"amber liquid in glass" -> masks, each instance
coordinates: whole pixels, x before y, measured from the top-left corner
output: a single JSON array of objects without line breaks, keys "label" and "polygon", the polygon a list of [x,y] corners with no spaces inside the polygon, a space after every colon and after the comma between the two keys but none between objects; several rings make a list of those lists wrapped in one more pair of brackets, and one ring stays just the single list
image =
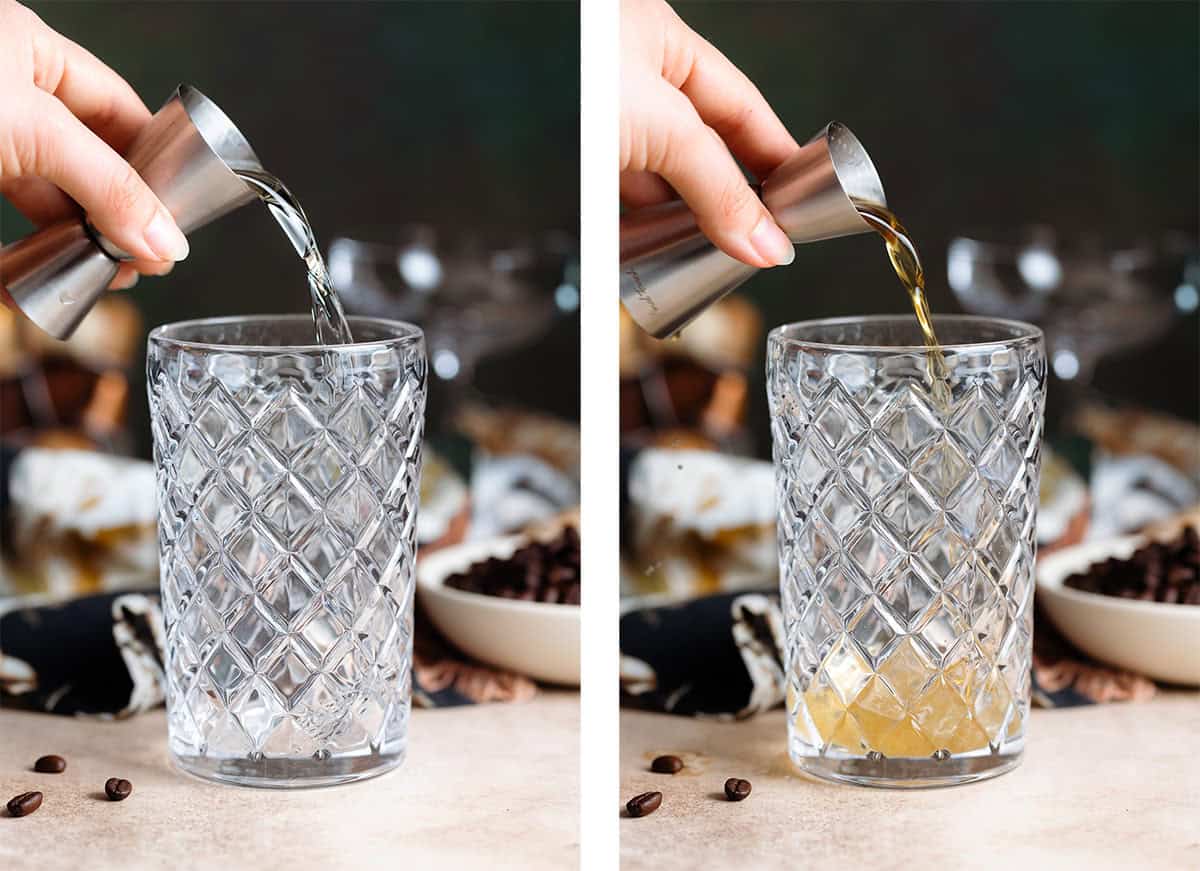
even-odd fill
[{"label": "amber liquid in glass", "polygon": [[[1022,725],[1020,714],[1004,722],[1013,697],[1001,674],[994,670],[981,676],[965,658],[944,668],[939,675],[915,650],[912,641],[907,639],[871,674],[861,659],[837,645],[821,666],[829,682],[814,681],[804,694],[806,712],[824,745],[834,752],[880,758],[911,757],[945,758],[979,752],[1019,733]],[[789,691],[788,706],[794,711],[794,699]]]}]

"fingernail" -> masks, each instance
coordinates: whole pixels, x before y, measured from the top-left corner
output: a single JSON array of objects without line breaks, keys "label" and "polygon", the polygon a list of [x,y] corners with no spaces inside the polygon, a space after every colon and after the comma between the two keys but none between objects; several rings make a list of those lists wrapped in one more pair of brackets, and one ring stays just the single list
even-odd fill
[{"label": "fingernail", "polygon": [[110,287],[113,290],[124,290],[129,289],[136,285],[140,276],[136,273],[132,273],[124,277],[114,280]]},{"label": "fingernail", "polygon": [[161,208],[144,230],[144,238],[149,247],[164,261],[177,261],[185,259],[189,252],[189,245],[186,238],[178,228],[169,214]]},{"label": "fingernail", "polygon": [[795,255],[795,250],[791,241],[770,216],[764,215],[755,227],[750,236],[750,242],[752,246],[759,255],[774,265],[787,265],[793,262]]}]

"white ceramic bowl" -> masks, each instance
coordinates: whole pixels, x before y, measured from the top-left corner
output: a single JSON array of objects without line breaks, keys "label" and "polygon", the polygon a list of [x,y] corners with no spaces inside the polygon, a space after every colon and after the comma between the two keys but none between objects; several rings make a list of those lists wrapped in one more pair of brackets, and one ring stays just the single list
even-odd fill
[{"label": "white ceramic bowl", "polygon": [[1062,585],[1065,578],[1109,557],[1126,558],[1147,540],[1139,535],[1075,545],[1039,558],[1036,571],[1039,600],[1050,618],[1065,637],[1083,651],[1097,659],[1166,682],[1187,685],[1200,685],[1200,606],[1134,601],[1075,590]]},{"label": "white ceramic bowl", "polygon": [[448,588],[443,584],[447,577],[489,557],[506,558],[529,540],[522,536],[507,536],[489,540],[466,542],[420,557],[416,570],[418,595],[425,612],[445,637],[466,653],[480,661],[526,675],[538,680],[563,685],[578,686],[580,682],[580,606],[516,601]]}]

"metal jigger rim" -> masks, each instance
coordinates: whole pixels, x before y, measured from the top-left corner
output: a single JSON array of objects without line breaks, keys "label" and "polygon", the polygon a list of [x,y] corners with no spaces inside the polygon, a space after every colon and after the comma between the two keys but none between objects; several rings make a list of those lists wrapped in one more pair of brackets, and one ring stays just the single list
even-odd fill
[{"label": "metal jigger rim", "polygon": [[[234,168],[261,169],[261,162],[245,136],[221,108],[194,86],[181,83],[164,105],[177,98],[199,136],[211,152],[233,175]],[[227,156],[214,144],[232,134],[239,154]]]},{"label": "metal jigger rim", "polygon": [[[862,191],[862,199],[873,199],[878,196],[877,205],[886,206],[887,200],[880,176],[868,152],[854,133],[843,122],[831,121],[813,138],[824,137],[827,143],[832,143],[835,139],[850,145],[857,159],[869,170],[871,180],[877,191]],[[848,200],[852,197],[859,196],[859,192],[850,189],[848,168],[845,161],[830,146],[829,151],[830,161],[841,188]]]}]

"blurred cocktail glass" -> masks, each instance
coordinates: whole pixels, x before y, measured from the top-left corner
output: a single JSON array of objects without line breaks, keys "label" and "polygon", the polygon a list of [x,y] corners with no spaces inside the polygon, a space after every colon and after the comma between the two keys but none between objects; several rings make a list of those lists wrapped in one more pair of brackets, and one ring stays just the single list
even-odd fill
[{"label": "blurred cocktail glass", "polygon": [[1045,332],[1051,369],[1059,379],[1087,389],[1102,357],[1145,345],[1166,332],[1176,312],[1187,312],[1196,307],[1195,285],[1189,294],[1176,292],[1187,285],[1186,271],[1197,267],[1195,241],[1182,234],[1166,234],[1159,239],[1118,246],[1085,234],[1062,235],[1047,226],[1034,226],[1006,234],[955,238],[949,245],[947,267],[948,282],[965,310],[973,314],[1019,318],[1039,325]]},{"label": "blurred cocktail glass", "polygon": [[472,233],[464,230],[448,231],[418,225],[336,238],[329,247],[329,272],[347,310],[356,314],[403,319],[421,325],[427,338],[432,372],[459,398],[471,387],[478,362],[485,357],[527,345],[547,332],[558,315],[575,312],[579,305],[578,244],[566,233],[549,232],[541,235],[511,238]]}]

